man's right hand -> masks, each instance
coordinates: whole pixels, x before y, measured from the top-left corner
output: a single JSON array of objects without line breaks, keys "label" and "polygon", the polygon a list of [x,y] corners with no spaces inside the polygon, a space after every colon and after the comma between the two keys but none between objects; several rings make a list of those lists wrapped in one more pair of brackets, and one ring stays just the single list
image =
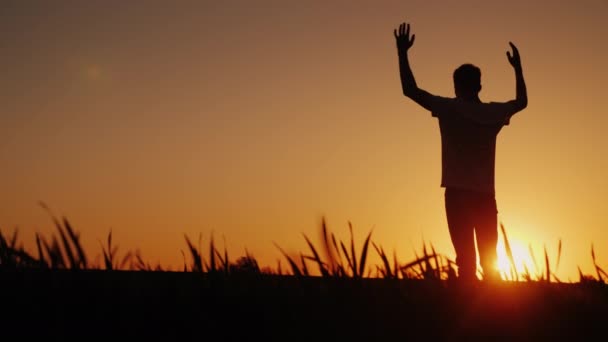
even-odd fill
[{"label": "man's right hand", "polygon": [[509,63],[517,70],[517,69],[521,70],[521,62],[519,53],[517,47],[511,42],[509,42],[510,45],[513,51],[512,55],[511,53],[507,51],[507,55]]},{"label": "man's right hand", "polygon": [[513,51],[512,54],[510,52],[506,52],[509,63],[513,66],[515,72],[516,80],[516,97],[515,102],[514,113],[526,108],[528,102],[527,97],[527,92],[522,70],[521,61],[518,49],[513,43],[509,42],[510,45]]},{"label": "man's right hand", "polygon": [[399,27],[399,29],[395,29],[394,32],[395,40],[396,38],[397,47],[399,50],[406,51],[411,48],[413,44],[415,39],[415,35],[410,36],[410,24],[402,23]]}]

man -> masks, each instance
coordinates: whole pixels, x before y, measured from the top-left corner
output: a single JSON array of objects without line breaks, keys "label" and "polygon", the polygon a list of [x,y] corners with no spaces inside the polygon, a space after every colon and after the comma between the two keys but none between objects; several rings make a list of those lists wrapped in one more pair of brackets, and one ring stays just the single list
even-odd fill
[{"label": "man", "polygon": [[465,280],[477,280],[475,240],[476,238],[484,279],[501,279],[496,267],[496,246],[498,238],[494,178],[496,137],[503,125],[509,125],[511,116],[527,107],[527,95],[519,53],[515,45],[511,43],[512,53],[507,52],[507,59],[515,71],[516,85],[516,99],[503,103],[494,102],[484,103],[478,98],[481,87],[481,70],[472,64],[463,64],[454,71],[453,76],[456,98],[448,98],[433,95],[418,87],[408,61],[408,51],[414,43],[415,35],[410,36],[410,24],[403,23],[394,32],[398,50],[400,74],[403,94],[431,112],[433,117],[438,118],[441,135],[442,151],[442,179],[441,186],[445,188],[445,207],[450,236],[455,251],[459,278]]}]

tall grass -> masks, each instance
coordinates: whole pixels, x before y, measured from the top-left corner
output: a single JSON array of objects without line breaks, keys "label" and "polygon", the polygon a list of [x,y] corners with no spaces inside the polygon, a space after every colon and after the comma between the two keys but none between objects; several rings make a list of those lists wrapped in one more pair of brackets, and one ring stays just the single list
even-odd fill
[{"label": "tall grass", "polygon": [[113,270],[124,269],[126,266],[132,259],[134,255],[131,251],[127,252],[121,259],[118,259],[118,246],[112,244],[112,232],[110,229],[107,239],[107,245],[105,246],[100,242],[102,250],[104,261],[104,265],[106,270]]},{"label": "tall grass", "polygon": [[[9,238],[4,236],[0,230],[0,268],[10,269],[19,268],[44,267],[48,267],[47,265],[29,254],[25,251],[22,245],[17,246],[18,240],[18,229],[15,229],[11,237]],[[38,242],[38,235],[37,240]]]},{"label": "tall grass", "polygon": [[375,267],[376,272],[374,277],[392,279],[409,279],[444,280],[456,277],[455,263],[447,257],[436,252],[434,246],[423,243],[422,256],[418,257],[417,252],[415,261],[407,263],[400,263],[394,250],[391,263],[388,259],[386,253],[382,247],[371,241],[373,229],[369,231],[364,241],[359,255],[355,243],[354,231],[352,223],[348,222],[350,237],[349,243],[337,239],[335,234],[329,231],[324,217],[321,223],[321,233],[323,248],[325,252],[325,260],[321,256],[319,250],[306,234],[302,234],[310,250],[310,255],[300,254],[300,264],[277,244],[275,245],[286,259],[290,266],[293,274],[300,277],[309,275],[307,261],[313,262],[317,267],[322,277],[360,278],[372,276],[373,269],[366,268],[370,243],[379,256],[382,263]]},{"label": "tall grass", "polygon": [[422,250],[423,254],[420,258],[416,252],[415,254],[417,259],[401,267],[406,272],[410,270],[414,272],[414,278],[436,280],[448,280],[453,279],[456,275],[456,271],[455,269],[456,263],[452,260],[436,252],[434,246],[430,243],[430,249],[431,253],[430,254],[426,243],[423,243]]},{"label": "tall grass", "polygon": [[[353,224],[348,221],[349,240],[345,241],[338,239],[334,233],[329,231],[324,216],[321,222],[321,244],[316,246],[306,234],[302,235],[308,247],[308,253],[289,254],[274,241],[277,248],[289,265],[289,271],[283,270],[280,258],[275,269],[268,267],[260,269],[256,259],[246,250],[245,255],[230,261],[224,237],[223,249],[217,249],[213,233],[209,236],[207,253],[203,252],[203,239],[201,233],[195,243],[188,235],[184,235],[187,252],[181,251],[184,259],[183,272],[191,272],[227,275],[237,273],[267,273],[281,275],[294,275],[298,277],[307,277],[317,274],[324,278],[351,278],[356,279],[367,278],[441,280],[457,279],[457,268],[455,262],[444,255],[437,252],[432,244],[423,243],[420,252],[414,250],[415,260],[407,262],[400,262],[395,250],[390,257],[383,247],[372,241],[373,227],[366,235],[361,246],[356,245]],[[91,264],[81,244],[80,235],[65,217],[58,219],[45,203],[40,204],[49,214],[56,230],[48,239],[36,232],[36,256],[27,252],[19,241],[19,232],[17,228],[7,236],[0,229],[0,269],[63,269],[78,270],[103,268],[99,265]],[[545,245],[543,267],[540,268],[531,246],[529,246],[529,255],[535,269],[531,270],[524,264],[524,273],[518,272],[505,227],[501,222],[500,227],[505,249],[510,265],[509,274],[503,274],[505,280],[518,281],[561,282],[556,273],[560,264],[562,249],[562,240],[558,242],[556,261],[552,264]],[[158,264],[153,265],[145,261],[139,250],[127,252],[121,255],[110,231],[104,243],[100,243],[104,269],[108,271],[123,270],[161,271],[165,269]],[[599,266],[593,244],[591,244],[591,253],[595,274],[585,274],[579,269],[579,282],[590,282],[607,283],[608,274]],[[371,267],[368,265],[370,245],[380,259],[380,263]]]},{"label": "tall grass", "polygon": [[[253,268],[254,258],[247,252],[243,259],[239,261],[241,266],[236,265],[231,265],[229,258],[224,237],[224,248],[222,253],[217,249],[215,245],[213,233],[212,232],[209,242],[209,255],[208,262],[205,258],[204,260],[201,246],[202,244],[202,235],[199,235],[198,243],[198,247],[194,245],[188,236],[184,235],[192,261],[192,264],[188,267],[187,263],[184,259],[184,271],[188,271],[204,273],[218,273],[229,274],[232,266],[232,269],[238,269],[248,262]],[[257,260],[255,264],[257,268]]]},{"label": "tall grass", "polygon": [[326,260],[323,260],[318,250],[308,237],[304,233],[303,236],[312,254],[308,255],[300,254],[301,263],[299,267],[294,259],[285,252],[276,242],[275,245],[285,257],[291,267],[293,274],[297,276],[309,275],[307,261],[313,262],[317,265],[320,274],[324,277],[339,277],[362,278],[369,275],[366,271],[366,264],[371,236],[373,229],[369,232],[363,243],[360,255],[356,251],[354,233],[352,223],[348,222],[350,237],[350,242],[347,246],[342,240],[337,240],[334,233],[329,233],[326,224],[325,218],[322,218],[321,230],[323,246],[326,256]]},{"label": "tall grass", "polygon": [[606,282],[605,280],[608,276],[608,275],[598,264],[596,260],[595,252],[593,244],[591,246],[591,254],[593,263],[596,271],[597,277],[597,281],[604,283]]}]

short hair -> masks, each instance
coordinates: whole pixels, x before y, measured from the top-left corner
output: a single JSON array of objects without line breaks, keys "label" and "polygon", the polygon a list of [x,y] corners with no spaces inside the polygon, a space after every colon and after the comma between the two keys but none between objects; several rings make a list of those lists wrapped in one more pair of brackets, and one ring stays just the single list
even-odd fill
[{"label": "short hair", "polygon": [[481,88],[481,70],[476,66],[472,64],[463,64],[454,71],[453,76],[454,84],[456,91],[474,91],[479,92]]}]

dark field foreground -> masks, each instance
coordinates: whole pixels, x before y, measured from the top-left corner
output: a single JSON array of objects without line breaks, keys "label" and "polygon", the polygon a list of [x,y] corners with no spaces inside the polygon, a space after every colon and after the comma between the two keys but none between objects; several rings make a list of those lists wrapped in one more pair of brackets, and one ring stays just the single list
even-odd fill
[{"label": "dark field foreground", "polygon": [[120,271],[30,271],[0,271],[2,336],[4,341],[33,337],[74,337],[84,340],[102,337],[132,337],[138,340],[166,338],[172,340],[189,338],[199,340],[271,339],[282,340],[363,340],[369,338],[373,341],[415,339],[446,340],[483,337],[499,337],[536,340],[540,338],[579,338],[594,335],[605,338],[608,331],[608,286],[595,282],[572,284],[539,283],[462,284],[419,280],[295,278],[291,276],[255,275],[212,276],[207,274],[178,272]]}]

